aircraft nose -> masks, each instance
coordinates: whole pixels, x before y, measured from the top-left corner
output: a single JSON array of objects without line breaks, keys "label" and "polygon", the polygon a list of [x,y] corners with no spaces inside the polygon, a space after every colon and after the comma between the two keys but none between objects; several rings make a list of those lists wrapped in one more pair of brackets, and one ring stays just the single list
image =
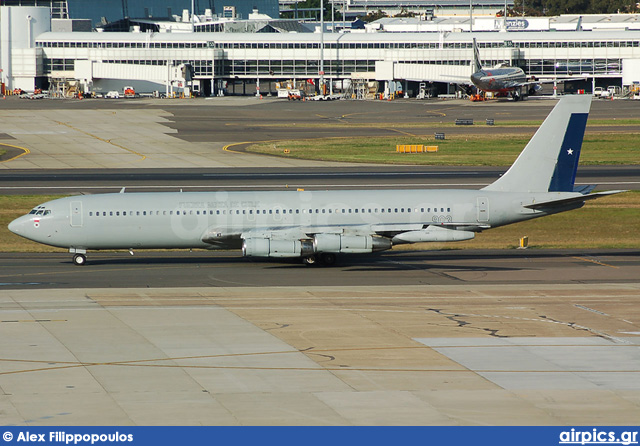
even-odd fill
[{"label": "aircraft nose", "polygon": [[11,232],[18,235],[22,235],[24,232],[24,217],[19,217],[9,223],[8,228]]}]

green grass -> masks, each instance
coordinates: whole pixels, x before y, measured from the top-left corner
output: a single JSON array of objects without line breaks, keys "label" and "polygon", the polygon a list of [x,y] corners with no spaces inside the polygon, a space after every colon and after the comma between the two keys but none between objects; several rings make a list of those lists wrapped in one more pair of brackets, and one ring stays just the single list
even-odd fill
[{"label": "green grass", "polygon": [[[517,247],[520,237],[528,235],[531,248],[574,248],[578,249],[597,248],[627,248],[640,249],[640,191],[633,191],[592,201],[581,209],[490,230],[477,234],[474,240],[464,242],[443,244],[432,243],[401,246],[395,249],[508,249]],[[0,196],[0,249],[5,252],[64,252],[65,250],[49,247],[26,240],[11,233],[7,228],[8,223],[15,218],[26,213],[36,205],[60,197],[54,196]]]},{"label": "green grass", "polygon": [[[530,139],[530,134],[500,135],[450,135],[443,141],[437,141],[431,135],[415,136],[398,136],[367,138],[330,138],[319,140],[307,140],[283,141],[255,144],[248,147],[247,151],[257,153],[304,159],[347,162],[394,164],[493,166],[510,166]],[[640,133],[596,133],[585,135],[580,162],[581,165],[616,164],[640,164]],[[438,145],[438,153],[406,154],[396,153],[396,144],[411,144]],[[285,149],[289,150],[288,154],[283,153]]]}]

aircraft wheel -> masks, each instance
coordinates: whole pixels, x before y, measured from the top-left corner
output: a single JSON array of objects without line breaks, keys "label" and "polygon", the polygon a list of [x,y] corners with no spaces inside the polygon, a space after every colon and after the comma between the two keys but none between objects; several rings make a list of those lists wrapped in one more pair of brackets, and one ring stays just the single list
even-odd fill
[{"label": "aircraft wheel", "polygon": [[317,265],[318,261],[318,258],[314,255],[310,255],[312,256],[304,257],[303,259],[303,263],[308,266],[313,266]]},{"label": "aircraft wheel", "polygon": [[82,266],[86,264],[86,256],[83,254],[75,254],[73,257],[73,263],[77,266]]},{"label": "aircraft wheel", "polygon": [[323,265],[327,266],[331,266],[335,264],[336,260],[336,255],[332,253],[322,253],[320,257],[320,260]]}]

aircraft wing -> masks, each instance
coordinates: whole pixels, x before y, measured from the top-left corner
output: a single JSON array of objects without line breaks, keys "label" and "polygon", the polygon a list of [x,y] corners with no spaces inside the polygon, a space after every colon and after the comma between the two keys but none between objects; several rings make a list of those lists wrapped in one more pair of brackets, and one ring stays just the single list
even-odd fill
[{"label": "aircraft wing", "polygon": [[512,84],[513,87],[525,87],[538,86],[543,84],[560,83],[576,80],[582,80],[587,77],[559,77],[543,78],[539,78],[534,76],[532,79],[524,82],[517,82]]},{"label": "aircraft wing", "polygon": [[442,74],[443,75],[438,75],[431,78],[407,78],[406,81],[417,82],[436,82],[456,84],[465,85],[473,85],[470,80],[469,76],[458,76],[454,75]]}]

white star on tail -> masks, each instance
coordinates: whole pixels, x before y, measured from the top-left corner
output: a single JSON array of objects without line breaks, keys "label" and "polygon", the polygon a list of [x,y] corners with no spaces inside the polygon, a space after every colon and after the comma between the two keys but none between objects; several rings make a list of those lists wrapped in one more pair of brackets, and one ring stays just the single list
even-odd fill
[{"label": "white star on tail", "polygon": [[567,151],[568,155],[572,155],[573,153],[573,149],[568,149]]}]

